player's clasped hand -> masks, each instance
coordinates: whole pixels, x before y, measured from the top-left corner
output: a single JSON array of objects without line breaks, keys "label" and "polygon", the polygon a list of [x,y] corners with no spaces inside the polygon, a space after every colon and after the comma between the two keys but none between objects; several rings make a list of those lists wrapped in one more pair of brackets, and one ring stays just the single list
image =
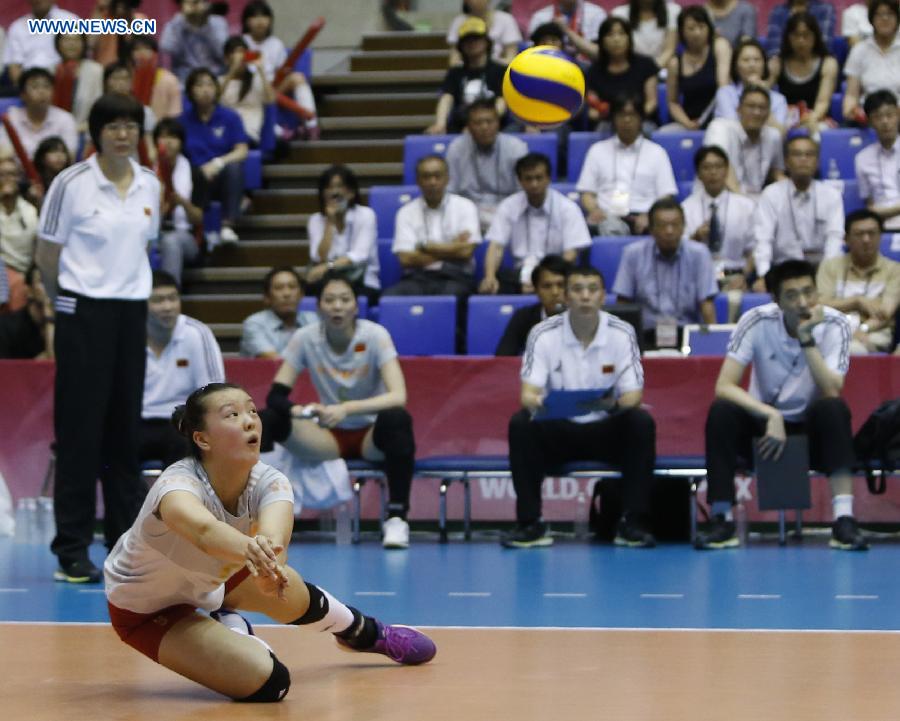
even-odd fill
[{"label": "player's clasped hand", "polygon": [[274,579],[282,579],[286,583],[286,578],[278,562],[278,555],[284,550],[284,546],[273,544],[268,537],[259,534],[248,541],[245,551],[245,565],[253,577],[268,576]]}]

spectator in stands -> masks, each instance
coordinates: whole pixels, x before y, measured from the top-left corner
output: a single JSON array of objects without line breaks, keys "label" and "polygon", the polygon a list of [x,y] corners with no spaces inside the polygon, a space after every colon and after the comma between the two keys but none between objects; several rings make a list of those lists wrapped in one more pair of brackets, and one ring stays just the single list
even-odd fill
[{"label": "spectator in stands", "polygon": [[704,146],[695,153],[694,163],[699,184],[682,204],[685,218],[685,237],[704,244],[708,247],[712,258],[715,274],[721,289],[727,291],[741,291],[747,288],[745,275],[749,269],[749,258],[753,240],[752,225],[755,203],[748,197],[728,190],[726,186],[729,164],[727,154],[719,146]]},{"label": "spectator in stands", "polygon": [[544,45],[550,45],[566,52],[570,57],[575,58],[574,53],[570,53],[565,46],[566,35],[557,23],[553,22],[549,22],[539,26],[535,30],[531,35],[530,39],[533,46]]},{"label": "spectator in stands", "polygon": [[455,17],[451,23],[446,39],[451,49],[450,65],[458,65],[462,63],[461,50],[457,45],[463,34],[461,29],[470,18],[477,18],[485,24],[492,47],[491,56],[493,60],[504,65],[508,64],[517,53],[522,39],[518,24],[513,16],[505,11],[491,9],[489,0],[465,0],[466,12]]},{"label": "spectator in stands", "polygon": [[662,147],[641,135],[643,115],[639,96],[622,95],[614,99],[611,112],[615,136],[596,143],[589,149],[576,186],[581,195],[581,203],[587,215],[588,224],[596,225],[598,235],[613,235],[644,234],[648,227],[648,210],[655,201],[664,196],[676,196],[678,192],[670,160]]},{"label": "spectator in stands", "polygon": [[866,121],[861,106],[866,96],[879,90],[889,90],[896,96],[900,96],[900,38],[897,31],[900,26],[900,3],[896,0],[874,0],[869,4],[868,15],[874,35],[855,44],[848,56],[844,67],[846,86],[843,102],[843,114],[847,121],[863,125]]},{"label": "spectator in stands", "polygon": [[162,184],[163,198],[161,213],[162,222],[159,242],[160,268],[173,278],[180,288],[183,268],[187,264],[195,264],[200,260],[202,248],[194,229],[202,229],[203,219],[203,208],[207,205],[208,185],[204,176],[197,168],[193,167],[183,153],[185,142],[185,131],[177,119],[167,118],[159,122],[153,132],[154,145],[158,148],[157,170]]},{"label": "spectator in stands", "polygon": [[[530,153],[517,160],[515,168],[521,190],[501,202],[484,239],[490,243],[485,260],[484,278],[478,290],[482,293],[531,293],[535,290],[531,279],[537,265],[549,254],[560,255],[569,263],[575,263],[579,252],[591,246],[591,238],[581,210],[577,204],[555,189],[551,188],[550,161],[544,154]],[[508,246],[513,260],[511,268],[501,268],[501,261]]]},{"label": "spectator in stands", "polygon": [[870,126],[877,134],[877,141],[863,148],[855,157],[855,174],[859,184],[859,196],[865,200],[868,207],[880,216],[887,230],[900,231],[900,147],[897,142],[900,113],[896,96],[888,90],[879,90],[867,96],[864,108]]},{"label": "spectator in stands", "polygon": [[26,273],[27,295],[27,305],[16,312],[0,314],[0,359],[53,359],[53,340],[54,318],[53,305],[44,288],[39,270],[33,264]]},{"label": "spectator in stands", "polygon": [[[220,89],[216,78],[211,71],[205,68],[198,68],[190,73],[187,79],[185,92],[193,107],[182,114],[180,120],[185,132],[186,141],[184,147],[185,153],[193,166],[198,166],[210,185],[210,199],[222,202],[222,227],[220,237],[223,244],[236,244],[239,239],[234,227],[240,216],[244,184],[243,163],[248,153],[248,139],[240,117],[235,111],[222,106],[219,102]],[[181,0],[185,5],[196,0]]]},{"label": "spectator in stands", "polygon": [[231,108],[239,114],[246,133],[253,147],[259,147],[266,106],[275,102],[275,92],[271,84],[265,76],[262,57],[258,54],[255,59],[248,59],[249,48],[241,35],[236,35],[227,39],[224,49],[227,67],[227,72],[220,78],[221,92],[220,102],[225,107]]},{"label": "spectator in stands", "polygon": [[224,44],[228,38],[228,25],[224,17],[210,13],[210,3],[206,0],[176,0],[180,10],[166,25],[163,30],[160,42],[160,49],[168,56],[171,70],[185,86],[192,71],[204,68],[218,77],[227,70],[223,53]]},{"label": "spectator in stands", "polygon": [[25,277],[26,271],[33,265],[38,217],[35,207],[21,196],[19,183],[21,176],[21,171],[12,156],[0,157],[0,258],[4,264],[8,291],[8,309],[13,312],[25,307],[28,297]]},{"label": "spectator in stands", "polygon": [[817,271],[817,283],[822,303],[848,315],[853,333],[850,348],[851,354],[863,354],[875,352],[890,352],[894,345],[894,317],[900,303],[900,264],[883,256],[880,252],[882,222],[878,215],[870,210],[861,209],[848,214],[845,224],[848,253],[824,260]]},{"label": "spectator in stands", "polygon": [[133,90],[136,98],[151,109],[155,119],[178,118],[183,112],[181,87],[175,75],[167,69],[159,66],[158,47],[156,40],[150,35],[134,36],[130,44],[130,61],[134,68],[134,79]]},{"label": "spectator in stands", "polygon": [[841,16],[841,35],[846,38],[851,48],[860,41],[869,38],[873,35],[873,28],[868,16],[868,8],[867,3],[860,2],[851,4],[845,7]]},{"label": "spectator in stands", "polygon": [[757,16],[756,9],[752,3],[741,0],[708,0],[704,5],[711,17],[718,35],[726,39],[735,48],[742,39],[757,38]]},{"label": "spectator in stands", "polygon": [[103,94],[103,67],[97,62],[87,57],[88,47],[86,36],[78,34],[58,34],[55,39],[55,48],[61,59],[55,69],[53,96],[53,105],[71,113],[75,119],[78,133],[87,133],[87,120],[90,109],[95,101]]},{"label": "spectator in stands", "polygon": [[33,34],[28,27],[28,20],[33,19],[64,20],[78,18],[75,14],[57,7],[52,0],[28,0],[32,11],[16,20],[10,25],[3,52],[2,64],[6,66],[10,81],[19,87],[22,73],[31,68],[43,68],[49,72],[56,66],[60,59],[55,47],[55,37],[51,34]]},{"label": "spectator in stands", "polygon": [[[383,326],[357,318],[358,306],[353,287],[341,276],[331,271],[324,276],[318,300],[321,323],[297,330],[284,351],[284,362],[275,377],[263,416],[262,450],[266,450],[268,435],[300,459],[314,463],[339,458],[383,461],[389,489],[388,517],[383,526],[383,547],[388,548],[406,548],[409,544],[409,528],[406,518],[414,466],[415,446],[411,416],[405,409],[407,397],[404,377],[392,339]],[[299,375],[304,369],[308,370],[320,401],[303,407],[294,404],[288,399]]]},{"label": "spectator in stands", "polygon": [[732,56],[731,77],[732,83],[718,88],[714,113],[715,118],[736,120],[739,115],[739,104],[745,88],[749,85],[763,86],[768,89],[770,112],[766,122],[783,133],[787,127],[788,119],[787,101],[781,93],[770,89],[773,82],[764,50],[756,39],[740,41]]},{"label": "spectator in stands", "polygon": [[596,40],[602,23],[607,15],[606,11],[598,5],[586,0],[554,0],[556,1],[534,12],[529,22],[528,31],[534,43],[539,44],[535,39],[538,29],[549,23],[556,25],[564,35],[563,48],[573,57],[578,54],[593,59],[597,54]]},{"label": "spectator in stands", "polygon": [[267,272],[263,281],[263,301],[266,308],[251,315],[243,321],[240,354],[245,357],[273,359],[282,358],[283,351],[297,329],[318,321],[317,314],[299,311],[299,305],[303,295],[300,276],[292,266],[277,266]]},{"label": "spectator in stands", "polygon": [[618,302],[640,304],[642,308],[642,324],[645,332],[647,344],[659,347],[673,347],[677,345],[677,327],[693,323],[715,324],[713,299],[719,290],[709,249],[702,243],[684,238],[684,211],[674,198],[664,198],[655,202],[649,212],[651,237],[632,243],[624,248],[613,289]]},{"label": "spectator in stands", "polygon": [[461,301],[474,291],[474,265],[473,256],[475,247],[482,239],[477,207],[471,200],[447,191],[449,180],[447,162],[439,156],[429,155],[419,160],[416,166],[417,183],[421,191],[421,197],[414,199],[399,209],[396,216],[395,233],[392,249],[404,271],[404,276],[397,284],[385,290],[384,295],[454,295]]},{"label": "spectator in stands", "polygon": [[[92,56],[99,63],[104,66],[115,62],[127,60],[131,56],[137,36],[130,34],[110,33],[89,38],[93,49]],[[123,20],[130,25],[135,19],[147,19],[147,15],[137,10],[142,0],[97,0],[92,13],[92,18],[118,20]]]},{"label": "spectator in stands", "polygon": [[[812,266],[805,261],[792,260],[773,267],[767,276],[767,286],[775,302],[755,307],[742,316],[732,336],[716,385],[716,398],[709,411],[706,426],[706,466],[708,470],[708,497],[713,516],[708,529],[698,535],[696,546],[707,550],[739,546],[732,510],[735,498],[734,479],[740,457],[746,464],[753,461],[753,443],[764,458],[780,458],[787,436],[802,433],[809,436],[810,467],[829,475],[833,499],[834,520],[830,545],[841,550],[864,550],[868,547],[853,516],[853,452],[850,412],[840,395],[849,365],[850,324],[844,315],[819,303]],[[747,366],[753,364],[749,390],[745,391],[740,384]]]},{"label": "spectator in stands", "polygon": [[518,191],[515,162],[528,153],[528,146],[520,139],[508,134],[500,134],[500,117],[492,100],[482,99],[474,102],[468,107],[466,117],[466,132],[453,140],[447,148],[446,158],[450,177],[448,190],[473,201],[478,208],[480,220],[483,230],[488,227],[500,202]]},{"label": "spectator in stands", "polygon": [[316,295],[322,279],[328,270],[333,269],[344,274],[355,288],[359,295],[364,295],[372,305],[377,302],[380,293],[379,264],[377,244],[377,220],[373,209],[360,204],[358,179],[351,169],[343,165],[332,165],[319,176],[318,187],[319,211],[311,216],[308,223],[310,266],[306,276],[307,291]]},{"label": "spectator in stands", "polygon": [[[104,92],[119,94],[125,96],[138,98],[133,92],[133,71],[132,66],[124,62],[116,62],[106,67],[104,71]],[[144,118],[141,141],[138,146],[136,160],[149,167],[156,159],[156,150],[152,137],[153,130],[157,123],[157,119],[151,108],[147,105],[143,105],[144,109]]]},{"label": "spectator in stands", "polygon": [[[62,137],[72,157],[77,153],[78,141],[76,122],[72,114],[52,105],[53,79],[48,71],[40,67],[32,67],[19,75],[19,93],[24,107],[12,107],[7,111],[6,116],[18,136],[26,155],[31,160],[41,140],[53,136]],[[14,147],[4,128],[0,128],[0,146]]]},{"label": "spectator in stands", "polygon": [[[576,460],[607,461],[621,466],[624,488],[624,515],[617,528],[615,544],[633,547],[652,547],[656,541],[647,527],[652,478],[655,461],[655,422],[642,407],[643,375],[637,338],[631,325],[601,310],[605,299],[602,275],[593,267],[571,268],[566,277],[566,301],[569,309],[538,324],[531,331],[522,364],[520,402],[522,407],[509,422],[509,459],[516,496],[516,528],[502,537],[503,546],[514,548],[549,546],[553,542],[541,517],[541,489],[545,476],[558,464]],[[596,390],[598,397],[588,413],[565,420],[542,420],[540,416],[547,393],[558,390]]]},{"label": "spectator in stands", "polygon": [[713,117],[717,89],[728,84],[731,59],[731,47],[726,39],[716,36],[714,27],[706,10],[700,4],[684,8],[678,18],[678,36],[683,49],[669,60],[666,75],[668,109],[673,122],[662,130],[696,130],[705,128]]},{"label": "spectator in stands", "polygon": [[837,60],[829,54],[815,18],[809,12],[799,12],[792,15],[788,20],[779,54],[770,59],[770,67],[779,89],[788,104],[788,127],[805,127],[816,138],[820,130],[836,126],[835,121],[829,117],[832,96],[836,88],[839,70]]},{"label": "spectator in stands", "polygon": [[[241,15],[243,36],[250,50],[261,53],[265,76],[270,83],[274,83],[275,75],[288,59],[288,52],[283,42],[273,34],[274,14],[269,4],[264,0],[251,0],[245,6]],[[302,107],[314,114],[316,113],[316,104],[309,81],[303,73],[291,70],[275,88],[276,92],[284,93],[291,97]],[[303,120],[302,132],[309,140],[316,140],[321,136],[316,116]]]},{"label": "spectator in stands", "polygon": [[786,0],[783,4],[773,6],[769,12],[766,36],[766,43],[769,48],[776,48],[782,43],[788,21],[792,15],[803,12],[811,14],[815,19],[827,44],[834,37],[836,30],[836,12],[834,4],[827,0]]},{"label": "spectator in stands", "polygon": [[743,88],[738,109],[738,120],[716,119],[711,123],[704,137],[704,145],[716,145],[724,149],[729,159],[727,186],[730,191],[754,196],[759,194],[767,183],[784,178],[784,166],[781,133],[766,123],[770,113],[769,91],[764,86],[748,85]]},{"label": "spectator in stands", "polygon": [[658,104],[658,84],[657,75],[660,69],[652,59],[635,52],[629,21],[618,17],[608,17],[601,25],[598,36],[598,57],[585,74],[585,82],[589,119],[599,132],[610,128],[611,123],[610,108],[615,98],[624,94],[640,94],[642,101],[641,116],[649,120],[645,132],[652,132]]},{"label": "spectator in stands", "polygon": [[40,209],[44,196],[52,181],[60,172],[72,164],[72,158],[64,141],[58,135],[43,139],[38,146],[34,156],[34,166],[38,176],[38,182],[30,182],[26,191],[27,200]]},{"label": "spectator in stands", "polygon": [[653,59],[658,67],[665,68],[675,52],[677,43],[677,21],[681,8],[678,3],[661,0],[631,0],[626,4],[615,6],[610,15],[628,20],[633,32],[634,52]]},{"label": "spectator in stands", "polygon": [[441,87],[433,124],[424,131],[429,134],[457,133],[464,129],[466,122],[466,111],[469,105],[480,99],[492,99],[499,117],[506,115],[506,104],[502,97],[502,84],[505,68],[490,58],[491,41],[488,37],[484,21],[478,18],[472,18],[460,26],[458,47],[462,57],[462,64],[453,66],[447,71]]},{"label": "spectator in stands", "polygon": [[176,431],[170,420],[175,406],[183,404],[192,391],[209,383],[224,382],[225,378],[223,358],[218,343],[209,327],[200,321],[181,313],[180,289],[176,279],[164,271],[154,271],[151,292],[148,302],[147,327],[147,356],[143,394],[140,446],[140,458],[142,462],[153,460],[162,461],[164,468],[190,454],[186,438]]},{"label": "spectator in stands", "polygon": [[764,277],[772,265],[791,259],[804,259],[815,265],[825,258],[841,255],[844,235],[844,217],[842,195],[832,184],[816,179],[819,161],[819,145],[809,137],[800,135],[790,138],[785,144],[785,161],[789,177],[772,184],[763,190],[759,200],[753,222],[754,243],[753,252],[755,271],[758,277],[754,289],[760,292],[765,290]]},{"label": "spectator in stands", "polygon": [[517,356],[523,354],[531,329],[542,321],[565,310],[565,277],[572,265],[558,255],[550,254],[545,256],[531,272],[531,286],[538,299],[537,303],[517,309],[511,317],[495,351],[495,356]]}]

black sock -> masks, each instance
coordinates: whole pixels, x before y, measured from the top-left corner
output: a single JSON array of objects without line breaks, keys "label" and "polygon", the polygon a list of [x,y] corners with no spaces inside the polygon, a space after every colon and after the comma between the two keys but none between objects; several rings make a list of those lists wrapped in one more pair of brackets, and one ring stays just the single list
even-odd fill
[{"label": "black sock", "polygon": [[349,628],[342,632],[333,634],[340,638],[353,648],[363,650],[371,648],[378,641],[378,634],[377,625],[374,618],[365,616],[355,608],[348,606],[352,613],[354,618],[354,622]]}]

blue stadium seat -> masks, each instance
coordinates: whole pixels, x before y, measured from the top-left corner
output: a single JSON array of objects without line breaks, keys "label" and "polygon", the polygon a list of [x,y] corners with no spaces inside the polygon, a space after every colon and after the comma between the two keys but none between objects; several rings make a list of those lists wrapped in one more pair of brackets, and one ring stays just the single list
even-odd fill
[{"label": "blue stadium seat", "polygon": [[456,318],[456,298],[452,296],[383,296],[380,301],[379,321],[390,333],[399,354],[404,356],[415,355],[449,355],[454,354]]},{"label": "blue stadium seat", "polygon": [[23,103],[19,97],[0,97],[0,116],[4,115],[11,107],[21,107]]},{"label": "blue stadium seat", "polygon": [[831,101],[829,108],[829,117],[839,123],[843,121],[843,92],[834,92]]},{"label": "blue stadium seat", "polygon": [[[317,300],[315,296],[304,296],[301,300],[299,306],[299,311],[304,312],[317,312]],[[357,299],[358,307],[358,318],[366,318],[368,314],[368,297],[360,295]]]},{"label": "blue stadium seat", "polygon": [[711,355],[716,356],[725,356],[729,340],[736,325],[732,324],[705,326],[691,324],[684,327],[683,334],[682,352],[686,355],[697,356]]},{"label": "blue stadium seat", "polygon": [[598,236],[593,239],[590,255],[590,265],[599,270],[603,276],[605,288],[612,290],[617,272],[624,248],[631,243],[641,240],[647,236]]},{"label": "blue stadium seat", "polygon": [[886,233],[882,235],[880,248],[882,255],[892,260],[900,262],[900,233]]},{"label": "blue stadium seat", "polygon": [[567,177],[570,182],[576,183],[580,174],[585,158],[590,147],[595,143],[608,137],[610,135],[593,132],[573,132],[569,134],[568,149],[568,172]]},{"label": "blue stadium seat", "polygon": [[676,181],[684,181],[693,180],[695,176],[694,157],[696,151],[702,146],[704,131],[681,131],[664,133],[656,132],[651,135],[651,139],[663,147],[670,158]]},{"label": "blue stadium seat", "polygon": [[838,128],[840,129],[823,130],[820,135],[820,169],[822,177],[832,178],[834,167],[838,169],[840,178],[849,179],[855,178],[855,170],[854,163],[855,155],[864,147],[874,141],[872,131],[852,128]]},{"label": "blue stadium seat", "polygon": [[395,227],[395,216],[401,206],[420,195],[419,187],[415,185],[400,185],[398,186],[371,186],[369,193],[369,207],[375,212],[377,220],[377,234],[379,238],[393,238]]},{"label": "blue stadium seat", "polygon": [[575,203],[580,203],[580,194],[575,189],[575,183],[571,182],[560,182],[556,183],[552,183],[551,187],[564,195]]},{"label": "blue stadium seat", "polygon": [[849,53],[849,42],[847,37],[843,36],[836,36],[827,41],[829,53],[834,56],[838,63],[839,68],[843,68],[844,64]]},{"label": "blue stadium seat", "polygon": [[716,320],[716,324],[724,324],[728,322],[728,314],[729,308],[728,297],[726,293],[720,292],[714,297],[714,305]]},{"label": "blue stadium seat", "polygon": [[682,203],[692,192],[694,184],[694,180],[683,180],[677,182],[678,188],[678,193],[677,200]]},{"label": "blue stadium seat", "polygon": [[377,244],[379,263],[379,275],[382,289],[385,289],[397,283],[402,277],[402,267],[396,257],[391,250],[393,241],[392,237],[388,238],[378,238]]},{"label": "blue stadium seat", "polygon": [[665,80],[658,83],[658,96],[657,119],[660,127],[669,123],[670,121],[670,117],[667,100],[667,88]]},{"label": "blue stadium seat", "polygon": [[404,140],[403,161],[403,183],[413,185],[416,181],[415,167],[420,158],[433,154],[444,157],[451,141],[458,136],[451,134],[443,135],[407,135]]},{"label": "blue stadium seat", "polygon": [[545,133],[528,133],[514,134],[519,138],[525,142],[530,152],[541,153],[549,158],[551,165],[551,179],[557,179],[558,138],[556,132],[547,132]]},{"label": "blue stadium seat", "polygon": [[262,151],[258,149],[252,149],[248,151],[248,155],[243,164],[244,186],[245,190],[255,190],[262,187]]},{"label": "blue stadium seat", "polygon": [[772,297],[767,293],[749,292],[743,294],[740,307],[740,315],[755,307],[772,302]]},{"label": "blue stadium seat", "polygon": [[473,295],[468,300],[467,337],[467,355],[494,355],[498,343],[513,313],[519,308],[532,304],[536,301],[532,295]]},{"label": "blue stadium seat", "polygon": [[845,215],[851,212],[865,207],[865,203],[859,194],[859,185],[857,179],[847,179],[842,181],[842,191],[844,210]]}]

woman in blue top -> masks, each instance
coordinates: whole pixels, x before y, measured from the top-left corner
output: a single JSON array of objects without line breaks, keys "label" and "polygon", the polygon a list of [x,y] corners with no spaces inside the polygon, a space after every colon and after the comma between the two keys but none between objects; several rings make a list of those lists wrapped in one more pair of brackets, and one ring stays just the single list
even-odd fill
[{"label": "woman in blue top", "polygon": [[[719,88],[716,95],[714,118],[738,119],[738,107],[742,91],[745,85],[761,85],[766,88],[771,88],[774,80],[771,76],[763,46],[755,39],[747,39],[740,42],[734,51],[731,68],[731,84]],[[787,102],[782,94],[773,90],[769,91],[771,109],[768,124],[783,132],[787,128],[788,116]]]}]

